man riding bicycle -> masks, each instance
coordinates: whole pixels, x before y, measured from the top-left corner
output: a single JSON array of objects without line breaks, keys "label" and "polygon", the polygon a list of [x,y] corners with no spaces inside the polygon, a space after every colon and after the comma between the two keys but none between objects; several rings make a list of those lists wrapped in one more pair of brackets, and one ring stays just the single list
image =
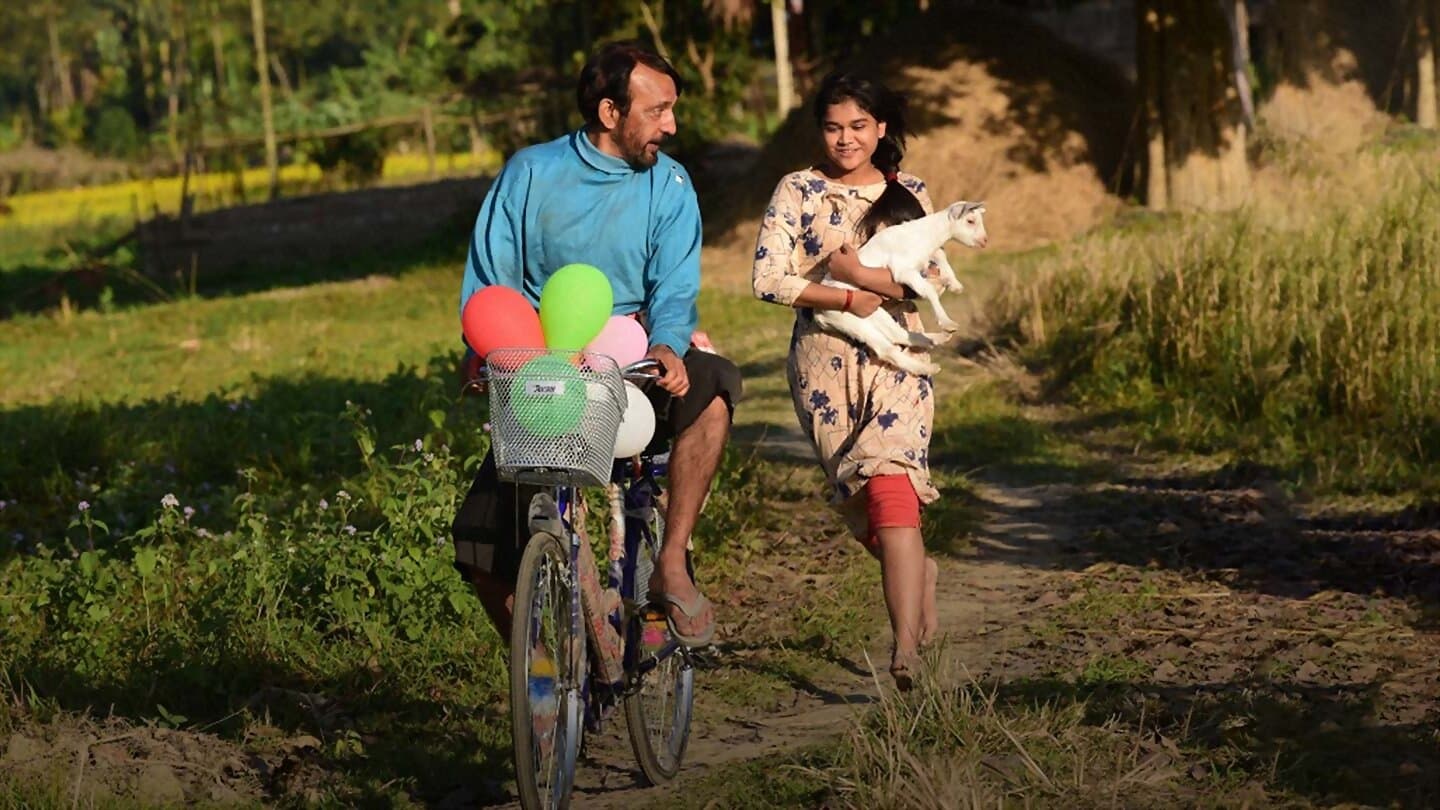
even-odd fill
[{"label": "man riding bicycle", "polygon": [[[649,331],[649,356],[664,368],[650,396],[656,408],[657,428],[652,448],[671,442],[668,502],[662,548],[648,591],[664,607],[675,638],[689,647],[711,642],[715,628],[714,610],[692,581],[686,565],[688,544],[728,439],[734,404],[741,394],[741,377],[734,363],[711,352],[690,350],[695,333],[700,275],[701,220],[696,194],[682,165],[658,150],[664,139],[676,133],[674,106],[682,89],[678,74],[666,60],[633,41],[603,45],[582,68],[576,94],[585,127],[550,142],[525,148],[511,157],[486,194],[472,236],[460,301],[461,312],[473,292],[496,283],[519,290],[536,306],[549,274],[570,263],[591,264],[606,273],[614,291],[614,314],[640,317]],[[525,510],[532,490],[500,482],[493,457],[487,455],[452,525],[457,568],[467,577],[502,636],[508,636],[515,584],[523,540],[517,504]]]}]

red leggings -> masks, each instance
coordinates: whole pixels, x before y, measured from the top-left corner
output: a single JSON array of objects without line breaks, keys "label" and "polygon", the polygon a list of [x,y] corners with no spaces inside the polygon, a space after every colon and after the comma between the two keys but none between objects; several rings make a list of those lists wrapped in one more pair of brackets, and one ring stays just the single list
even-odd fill
[{"label": "red leggings", "polygon": [[891,474],[871,477],[865,488],[868,518],[868,536],[864,542],[868,549],[878,554],[879,550],[878,530],[886,528],[920,528],[920,501],[907,474]]}]

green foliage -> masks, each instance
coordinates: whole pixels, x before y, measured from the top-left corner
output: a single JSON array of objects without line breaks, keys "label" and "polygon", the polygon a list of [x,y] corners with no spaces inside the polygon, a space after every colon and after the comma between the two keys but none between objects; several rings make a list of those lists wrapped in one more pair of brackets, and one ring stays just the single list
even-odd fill
[{"label": "green foliage", "polygon": [[348,185],[364,185],[378,180],[383,172],[385,157],[389,147],[388,139],[383,131],[372,130],[328,139],[309,141],[302,147],[309,160],[319,166],[327,177],[337,177]]},{"label": "green foliage", "polygon": [[107,105],[96,114],[88,136],[89,146],[102,155],[123,158],[135,157],[142,145],[141,135],[131,114],[121,106]]},{"label": "green foliage", "polygon": [[85,119],[85,112],[83,108],[76,106],[52,110],[46,118],[47,145],[61,147],[79,144],[85,139],[84,129]]},{"label": "green foliage", "polygon": [[[98,153],[128,158],[169,154],[174,142],[197,124],[206,143],[261,134],[257,67],[271,74],[276,130],[287,133],[417,117],[424,107],[432,109],[438,142],[466,142],[472,124],[492,143],[507,151],[576,126],[573,81],[587,53],[600,41],[639,36],[667,53],[692,88],[681,125],[681,152],[734,129],[752,116],[746,104],[768,51],[756,39],[768,17],[760,14],[749,29],[728,29],[714,22],[706,0],[642,4],[636,0],[596,5],[575,0],[470,0],[454,4],[401,0],[266,4],[268,65],[256,66],[248,3],[167,4],[150,2],[97,4],[62,0],[31,9],[6,9],[0,19],[0,109],[13,110],[19,123],[0,128],[0,148],[29,131],[50,145],[79,145]],[[373,176],[376,140],[419,139],[418,125],[408,124],[301,146],[301,151],[331,169],[361,176]],[[68,67],[73,85],[64,91],[49,79],[57,53]],[[75,78],[83,74],[90,83],[79,103],[65,108],[64,99],[81,97]],[[50,48],[52,30],[59,50]]]},{"label": "green foliage", "polygon": [[258,469],[242,469],[223,522],[169,492],[151,507],[140,528],[118,537],[94,515],[105,506],[84,504],[68,533],[0,566],[0,670],[10,682],[63,702],[102,700],[123,712],[159,716],[172,725],[231,713],[257,691],[273,685],[332,684],[336,690],[370,668],[402,669],[421,674],[429,689],[474,690],[493,695],[503,688],[502,646],[452,565],[447,529],[464,480],[464,465],[447,443],[444,413],[430,415],[431,436],[380,449],[370,411],[352,403],[338,421],[348,426],[361,467],[320,496],[309,486],[294,494]]}]

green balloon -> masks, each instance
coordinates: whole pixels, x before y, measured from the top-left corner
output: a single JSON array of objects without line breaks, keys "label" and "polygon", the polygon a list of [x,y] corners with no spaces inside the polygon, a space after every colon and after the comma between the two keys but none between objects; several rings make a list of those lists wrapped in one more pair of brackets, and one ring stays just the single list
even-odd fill
[{"label": "green balloon", "polygon": [[574,431],[583,416],[587,400],[586,383],[575,367],[562,358],[550,355],[543,355],[528,362],[520,368],[513,380],[510,395],[510,406],[520,424],[534,434],[544,436],[558,436]]},{"label": "green balloon", "polygon": [[539,311],[542,328],[547,349],[578,351],[583,349],[599,334],[612,314],[613,304],[613,292],[609,279],[598,269],[588,264],[569,264],[558,269],[547,281],[542,290]]}]

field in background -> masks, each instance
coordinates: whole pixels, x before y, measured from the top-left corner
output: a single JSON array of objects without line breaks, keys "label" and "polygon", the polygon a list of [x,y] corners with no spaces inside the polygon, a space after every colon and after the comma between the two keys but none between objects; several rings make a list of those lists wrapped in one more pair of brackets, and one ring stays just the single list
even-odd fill
[{"label": "field in background", "polygon": [[[1437,768],[1428,687],[1385,680],[1428,656],[1436,618],[1425,534],[1406,535],[1407,564],[1388,558],[1374,528],[1425,521],[1432,508],[1437,230],[1433,144],[1379,144],[1371,157],[1327,165],[1292,144],[1270,143],[1271,179],[1252,209],[1230,217],[1126,215],[1075,240],[1033,252],[953,257],[972,297],[985,302],[992,328],[966,349],[978,372],[948,357],[932,453],[948,498],[927,516],[934,550],[958,560],[976,529],[976,476],[1098,484],[1098,491],[1032,508],[1060,512],[1089,558],[1058,577],[1049,565],[1023,571],[1036,588],[1004,631],[1021,637],[994,680],[933,690],[859,714],[839,744],[718,774],[681,798],[722,795],[779,806],[900,806],[921,799],[1095,803],[1148,790],[1179,803],[1220,804],[1242,792],[1258,804],[1415,799]],[[0,436],[0,735],[66,727],[80,713],[122,724],[90,735],[221,741],[195,755],[216,773],[241,749],[268,763],[270,794],[341,803],[441,801],[458,781],[482,801],[500,797],[508,760],[501,647],[450,567],[446,536],[454,505],[485,442],[475,403],[457,397],[454,319],[463,237],[434,250],[374,258],[337,280],[331,267],[289,269],[273,288],[49,308],[0,320]],[[720,603],[728,646],[705,674],[705,716],[771,715],[884,639],[875,569],[822,506],[813,464],[762,455],[794,421],[782,376],[790,314],[744,292],[750,244],[707,249],[706,272],[722,279],[701,296],[701,324],[743,368],[750,394],[697,543],[702,582]],[[1339,488],[1351,511],[1329,523],[1309,520],[1283,493],[1323,506]],[[1178,474],[1140,485],[1106,467],[1138,456]],[[55,740],[56,804],[70,803],[75,748]],[[1387,759],[1381,794],[1354,764]],[[1237,478],[1241,492],[1215,496],[1202,483]],[[0,804],[14,787],[0,758]],[[37,255],[59,245],[16,244]]]},{"label": "field in background", "polygon": [[[182,186],[187,182],[181,177],[168,177],[21,194],[5,200],[12,212],[0,220],[0,227],[60,227],[118,219],[131,222],[147,219],[157,214],[176,215],[180,210]],[[213,172],[193,175],[188,179],[188,193],[195,197],[194,210],[205,211],[265,199],[269,173],[264,167],[247,169],[240,173]],[[439,176],[492,172],[502,163],[498,152],[437,154],[434,169]],[[427,178],[430,172],[428,157],[419,153],[387,155],[380,182],[394,182]],[[286,196],[318,189],[323,178],[319,167],[309,163],[284,165],[280,171],[281,186]]]},{"label": "field in background", "polygon": [[1262,194],[1251,207],[1222,216],[1146,222],[1073,242],[1024,262],[989,305],[998,340],[1010,340],[1026,361],[1046,370],[1052,388],[1081,403],[1150,426],[1152,438],[1178,449],[1228,455],[1237,460],[1266,465],[1297,485],[1360,492],[1408,492],[1430,497],[1440,494],[1440,417],[1434,392],[1440,383],[1440,177],[1435,146],[1367,152],[1330,167],[1319,157],[1300,160],[1308,171]]}]

